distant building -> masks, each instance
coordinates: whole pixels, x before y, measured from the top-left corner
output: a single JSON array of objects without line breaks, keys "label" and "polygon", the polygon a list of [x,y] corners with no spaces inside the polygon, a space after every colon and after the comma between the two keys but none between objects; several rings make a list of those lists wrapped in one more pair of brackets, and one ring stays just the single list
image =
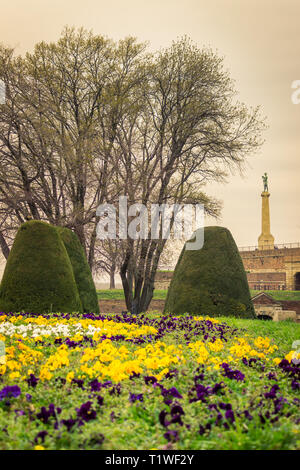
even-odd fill
[{"label": "distant building", "polygon": [[274,238],[270,231],[270,216],[269,203],[270,193],[266,191],[261,192],[262,202],[262,212],[261,216],[262,222],[262,232],[258,239],[258,246],[238,248],[247,274],[250,289],[261,290],[300,290],[300,243],[296,243],[277,245],[274,244]]},{"label": "distant building", "polygon": [[257,247],[238,248],[247,274],[250,289],[259,290],[300,290],[300,243],[277,245],[273,249],[265,250],[261,250]]},{"label": "distant building", "polygon": [[252,300],[257,317],[263,319],[270,319],[274,321],[279,321],[288,319],[293,321],[300,322],[300,301],[282,301],[276,300],[272,297],[264,292],[261,292],[254,296]]}]

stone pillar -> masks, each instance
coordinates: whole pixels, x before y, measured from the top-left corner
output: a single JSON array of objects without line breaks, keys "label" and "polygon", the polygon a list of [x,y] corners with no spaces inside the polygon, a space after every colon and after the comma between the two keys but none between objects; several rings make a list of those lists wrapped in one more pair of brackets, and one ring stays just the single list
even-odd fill
[{"label": "stone pillar", "polygon": [[258,239],[258,246],[260,250],[274,249],[274,238],[270,232],[270,220],[269,201],[270,193],[266,191],[261,192],[262,202],[262,232]]}]

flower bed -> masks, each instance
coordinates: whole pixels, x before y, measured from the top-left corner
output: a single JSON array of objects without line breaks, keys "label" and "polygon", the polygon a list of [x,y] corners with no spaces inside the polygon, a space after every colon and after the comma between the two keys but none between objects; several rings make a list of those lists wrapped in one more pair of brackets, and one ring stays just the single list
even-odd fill
[{"label": "flower bed", "polygon": [[[294,449],[299,448],[300,410],[300,366],[296,360],[300,355],[289,349],[287,339],[283,341],[284,332],[300,336],[299,326],[284,322],[281,327],[254,320],[214,319],[207,317],[180,317],[162,316],[154,313],[137,317],[126,315],[103,316],[85,315],[79,317],[67,315],[36,316],[28,314],[0,316],[0,339],[5,345],[5,354],[0,360],[0,449]],[[263,335],[267,327],[271,334]]]}]

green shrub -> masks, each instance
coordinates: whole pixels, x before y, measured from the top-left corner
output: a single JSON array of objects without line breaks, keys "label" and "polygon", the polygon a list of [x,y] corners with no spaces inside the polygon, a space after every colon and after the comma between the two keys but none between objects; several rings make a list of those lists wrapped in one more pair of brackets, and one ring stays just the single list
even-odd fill
[{"label": "green shrub", "polygon": [[184,246],[177,263],[167,296],[164,313],[181,314],[187,313],[194,314],[207,314],[213,316],[234,316],[248,318],[255,318],[255,313],[251,299],[246,275],[241,258],[234,240],[228,229],[220,227],[205,227],[204,232],[204,246],[199,250],[186,250]]},{"label": "green shrub", "polygon": [[72,231],[63,227],[56,227],[64,244],[69,256],[73,269],[74,275],[82,306],[84,312],[89,313],[99,313],[99,307],[97,295],[91,272],[82,246],[76,234]]},{"label": "green shrub", "polygon": [[68,312],[83,311],[70,260],[65,247],[55,227],[40,221],[33,220],[22,224],[18,231],[8,258],[2,280],[0,291],[0,312],[16,312],[23,311],[35,313],[56,312]]}]

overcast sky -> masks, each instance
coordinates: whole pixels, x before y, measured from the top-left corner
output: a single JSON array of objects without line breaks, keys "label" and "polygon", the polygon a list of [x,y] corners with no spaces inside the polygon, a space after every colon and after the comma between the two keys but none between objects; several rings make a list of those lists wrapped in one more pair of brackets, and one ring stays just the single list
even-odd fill
[{"label": "overcast sky", "polygon": [[[300,156],[299,152],[300,126],[300,105],[293,104],[291,98],[293,80],[300,80],[300,0],[111,0],[17,0],[9,1],[0,0],[0,41],[15,48],[17,53],[22,54],[33,49],[34,44],[42,40],[56,41],[65,25],[92,29],[94,33],[105,35],[116,40],[129,35],[135,36],[141,41],[148,40],[152,49],[169,46],[172,40],[185,34],[189,36],[200,46],[209,45],[224,57],[226,66],[235,80],[240,100],[251,106],[261,105],[262,112],[267,118],[269,128],[265,135],[266,142],[259,153],[249,158],[244,177],[237,175],[229,176],[227,185],[211,185],[205,189],[208,194],[220,198],[223,202],[222,219],[217,223],[230,229],[238,245],[255,245],[261,229],[260,222],[262,181],[260,176],[266,171],[269,175],[271,230],[277,243],[300,241]],[[216,222],[207,220],[205,224],[210,225]]]}]

